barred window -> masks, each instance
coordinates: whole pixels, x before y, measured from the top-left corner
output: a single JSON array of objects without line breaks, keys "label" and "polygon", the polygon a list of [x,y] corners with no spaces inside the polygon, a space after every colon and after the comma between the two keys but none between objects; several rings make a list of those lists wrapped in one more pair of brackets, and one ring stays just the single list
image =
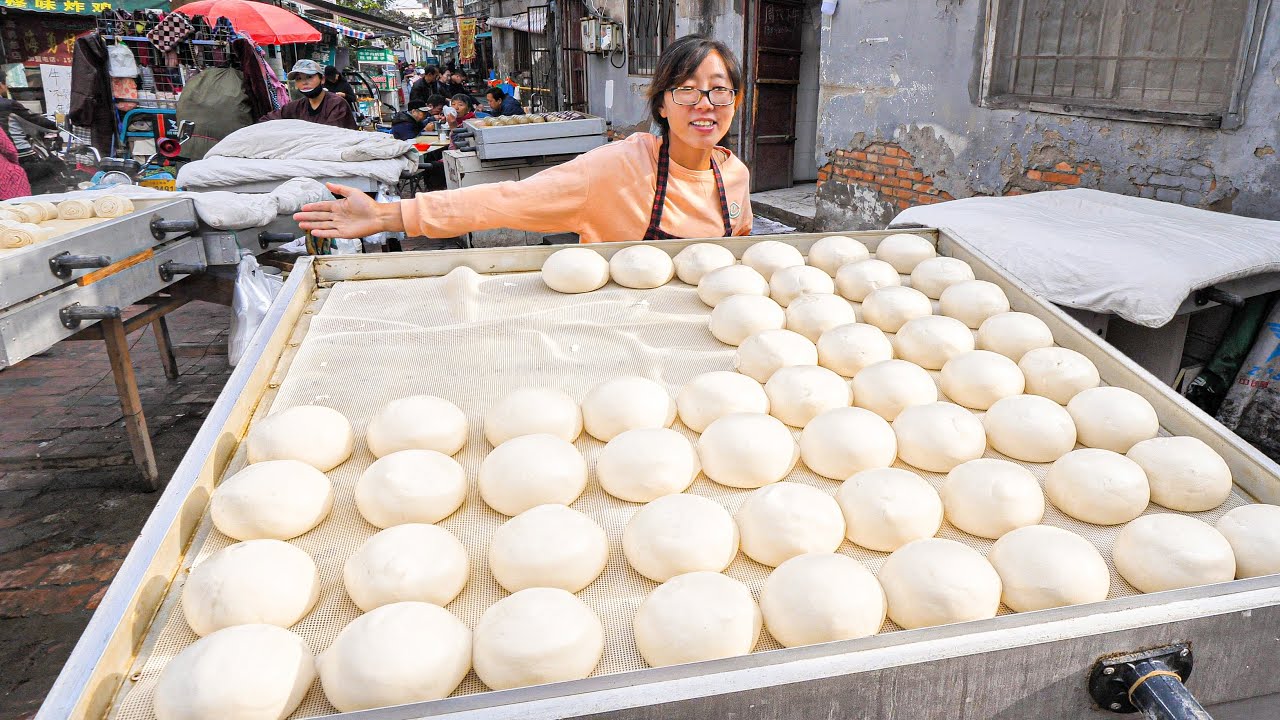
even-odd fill
[{"label": "barred window", "polygon": [[675,0],[629,0],[628,5],[629,21],[627,25],[628,37],[628,55],[629,73],[636,75],[653,75],[658,57],[668,44],[675,39],[675,29],[674,18]]},{"label": "barred window", "polygon": [[988,23],[986,68],[984,74],[985,97],[990,105],[1216,127],[1233,111],[1252,44],[1254,19],[1267,0],[991,0],[993,23]]}]

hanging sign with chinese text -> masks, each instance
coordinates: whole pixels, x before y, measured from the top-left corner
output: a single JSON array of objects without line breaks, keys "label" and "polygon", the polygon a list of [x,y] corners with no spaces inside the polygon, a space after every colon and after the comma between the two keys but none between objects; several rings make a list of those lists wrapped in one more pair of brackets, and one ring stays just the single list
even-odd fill
[{"label": "hanging sign with chinese text", "polygon": [[472,18],[457,18],[458,34],[459,56],[460,61],[469,63],[475,59],[476,55],[475,47],[476,27],[476,20],[473,16]]},{"label": "hanging sign with chinese text", "polygon": [[109,10],[156,10],[168,12],[169,2],[156,2],[149,0],[104,0],[100,1],[88,0],[3,0],[3,8],[42,12],[93,16]]}]

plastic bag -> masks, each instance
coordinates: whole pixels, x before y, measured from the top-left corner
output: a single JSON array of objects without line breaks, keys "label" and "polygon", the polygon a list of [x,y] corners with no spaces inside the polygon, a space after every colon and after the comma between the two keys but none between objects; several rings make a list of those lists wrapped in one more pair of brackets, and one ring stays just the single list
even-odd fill
[{"label": "plastic bag", "polygon": [[251,253],[243,252],[237,268],[237,277],[233,288],[232,313],[228,346],[228,362],[234,368],[254,337],[274,299],[284,285],[282,276],[265,273]]},{"label": "plastic bag", "polygon": [[1280,300],[1274,302],[1257,336],[1219,410],[1217,420],[1273,459],[1280,461]]},{"label": "plastic bag", "polygon": [[[363,238],[364,244],[371,245],[385,246],[389,240],[404,240],[404,232],[390,232],[384,231],[367,236]],[[388,203],[399,202],[401,199],[394,191],[383,185],[375,197],[375,201],[379,203]]]}]

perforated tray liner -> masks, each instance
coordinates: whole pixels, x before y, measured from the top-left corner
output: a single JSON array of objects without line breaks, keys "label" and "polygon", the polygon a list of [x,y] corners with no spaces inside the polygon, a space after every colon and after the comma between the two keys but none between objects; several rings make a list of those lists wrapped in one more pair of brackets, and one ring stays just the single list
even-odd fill
[{"label": "perforated tray liner", "polygon": [[[562,295],[545,288],[538,273],[481,276],[463,268],[444,277],[339,282],[329,289],[281,385],[271,410],[306,404],[330,405],[347,415],[358,437],[352,458],[328,474],[336,489],[332,514],[315,529],[291,542],[315,558],[323,588],[314,611],[293,627],[317,654],[326,649],[339,631],[361,613],[342,589],[342,567],[347,557],[378,529],[361,519],[352,496],[358,477],[375,460],[362,440],[367,421],[387,401],[414,394],[433,394],[455,402],[470,419],[469,442],[455,457],[465,469],[471,486],[461,510],[440,523],[465,545],[473,566],[467,586],[447,608],[472,629],[486,608],[507,594],[493,579],[486,562],[488,539],[506,518],[485,506],[475,486],[479,465],[490,448],[481,430],[484,413],[510,391],[535,386],[559,388],[580,401],[595,384],[619,375],[641,375],[661,382],[674,397],[682,385],[703,372],[733,369],[734,348],[721,344],[708,331],[709,308],[701,303],[694,288],[676,280],[657,290],[629,290],[612,283],[590,294]],[[572,506],[596,520],[609,535],[610,557],[604,573],[578,595],[599,614],[606,632],[606,647],[596,675],[646,668],[633,642],[631,621],[642,599],[658,585],[629,568],[621,550],[623,528],[640,505],[614,499],[600,488],[593,474],[585,492]],[[184,567],[171,589],[116,716],[133,720],[153,717],[151,694],[165,662],[197,639],[183,620],[179,598],[186,572]],[[1109,557],[1119,527],[1097,527],[1065,516],[1046,501],[1045,523],[1076,532],[1094,544],[1111,567],[1110,599],[1138,593],[1118,575]],[[714,498],[734,513],[750,491],[724,487],[700,476],[687,492]],[[187,560],[196,563],[234,542],[213,529],[206,515]],[[756,596],[771,569],[740,554],[725,573],[745,583]],[[335,713],[316,682],[293,717]],[[787,478],[833,493],[840,484],[812,473],[800,462]],[[865,550],[845,540],[839,550],[877,572],[887,554]],[[986,554],[993,542],[965,534],[946,522],[937,536],[960,541]],[[1194,515],[1212,524],[1225,512],[1249,501],[1237,490],[1219,509]],[[583,433],[576,444],[591,466],[603,444]],[[478,693],[487,690],[472,671],[454,695]],[[940,490],[944,475],[922,472],[900,462],[894,466],[915,470]],[[755,652],[782,647],[764,631]],[[243,443],[225,476],[244,467]],[[1043,482],[1047,465],[1024,464]],[[676,421],[674,427],[696,443],[697,434]],[[901,629],[887,619],[881,633]],[[1171,512],[1152,503],[1145,513]],[[989,449],[986,456],[1009,459]]]}]

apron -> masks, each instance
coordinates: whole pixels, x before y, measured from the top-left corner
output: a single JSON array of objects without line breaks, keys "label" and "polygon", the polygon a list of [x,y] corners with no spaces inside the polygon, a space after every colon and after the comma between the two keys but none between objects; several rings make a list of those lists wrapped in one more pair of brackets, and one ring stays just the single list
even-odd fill
[{"label": "apron", "polygon": [[[685,239],[674,236],[660,229],[660,224],[666,195],[669,171],[669,162],[668,141],[664,136],[658,159],[656,188],[649,225],[643,238],[645,241]],[[733,233],[724,184],[720,171],[713,155],[711,162],[718,193],[724,228],[724,237],[731,237]]]}]

